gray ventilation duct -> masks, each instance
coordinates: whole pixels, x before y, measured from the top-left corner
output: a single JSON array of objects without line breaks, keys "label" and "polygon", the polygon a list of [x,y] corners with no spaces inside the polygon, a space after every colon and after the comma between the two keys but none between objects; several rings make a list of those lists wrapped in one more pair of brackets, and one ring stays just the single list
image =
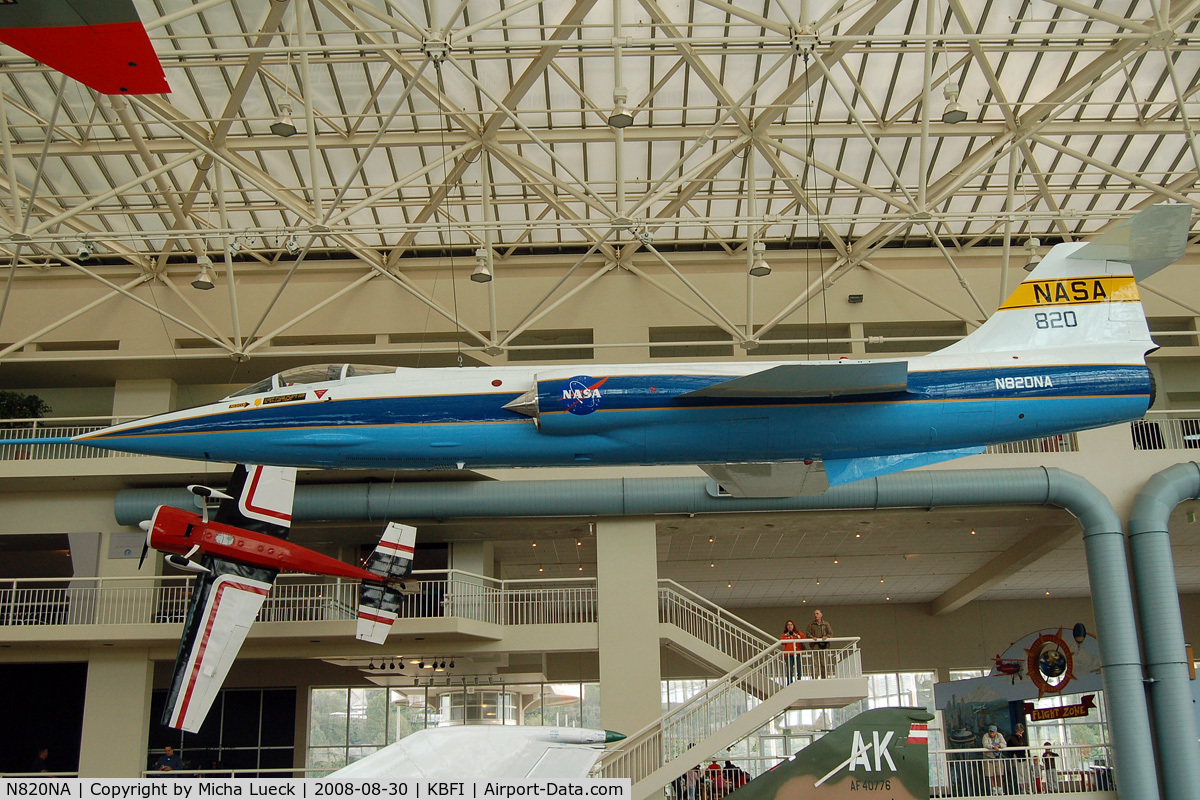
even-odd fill
[{"label": "gray ventilation duct", "polygon": [[[1082,477],[1054,468],[988,470],[944,470],[905,472],[835,487],[820,495],[785,498],[737,498],[716,496],[715,484],[703,478],[468,482],[297,486],[293,514],[295,520],[364,520],[582,516],[587,517],[663,515],[667,514],[1005,505],[1055,505],[1072,513],[1082,525],[1115,758],[1117,791],[1120,797],[1157,800],[1159,794],[1121,521],[1104,495]],[[190,494],[182,490],[122,490],[115,499],[118,523],[130,526],[149,518],[158,503],[191,508]]]},{"label": "gray ventilation duct", "polygon": [[1143,636],[1149,691],[1164,793],[1168,800],[1200,799],[1200,750],[1175,573],[1167,524],[1173,509],[1183,500],[1200,498],[1200,465],[1190,462],[1172,466],[1150,478],[1134,499],[1129,526],[1130,547],[1141,632]]}]

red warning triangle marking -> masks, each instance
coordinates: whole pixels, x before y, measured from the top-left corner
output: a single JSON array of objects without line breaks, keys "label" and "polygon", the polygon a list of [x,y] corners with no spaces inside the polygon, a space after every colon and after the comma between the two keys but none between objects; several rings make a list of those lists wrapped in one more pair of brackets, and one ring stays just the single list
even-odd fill
[{"label": "red warning triangle marking", "polygon": [[318,389],[314,391],[317,398],[321,400],[328,390],[326,389]]}]

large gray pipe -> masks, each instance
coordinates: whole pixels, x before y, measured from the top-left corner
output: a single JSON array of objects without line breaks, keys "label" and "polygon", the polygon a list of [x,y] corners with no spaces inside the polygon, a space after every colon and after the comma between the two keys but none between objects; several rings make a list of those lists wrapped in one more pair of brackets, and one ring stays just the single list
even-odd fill
[{"label": "large gray pipe", "polygon": [[[646,516],[663,514],[1040,504],[1062,506],[1082,524],[1115,761],[1117,790],[1120,797],[1157,800],[1159,794],[1121,522],[1107,499],[1085,479],[1056,468],[906,472],[835,487],[820,495],[785,498],[735,498],[714,496],[706,478],[471,482],[297,486],[293,515],[296,520],[363,520],[583,516]],[[116,497],[116,517],[121,524],[132,525],[149,517],[158,503],[191,508],[191,497],[183,490],[123,490]]]},{"label": "large gray pipe", "polygon": [[1160,769],[1165,797],[1169,800],[1197,800],[1200,796],[1200,754],[1176,579],[1168,530],[1169,517],[1179,502],[1200,497],[1200,465],[1190,462],[1172,466],[1150,478],[1134,500],[1129,523],[1130,547],[1150,692]]}]

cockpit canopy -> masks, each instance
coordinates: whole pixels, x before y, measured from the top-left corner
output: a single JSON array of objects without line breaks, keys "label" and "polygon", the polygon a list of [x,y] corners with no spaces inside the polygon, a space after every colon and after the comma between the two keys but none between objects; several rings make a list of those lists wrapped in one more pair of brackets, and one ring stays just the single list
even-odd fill
[{"label": "cockpit canopy", "polygon": [[376,365],[348,364],[339,364],[333,363],[302,366],[280,372],[232,394],[227,399],[282,390],[295,387],[303,387],[313,384],[335,382],[350,377],[367,375],[390,374],[396,371],[395,367]]}]

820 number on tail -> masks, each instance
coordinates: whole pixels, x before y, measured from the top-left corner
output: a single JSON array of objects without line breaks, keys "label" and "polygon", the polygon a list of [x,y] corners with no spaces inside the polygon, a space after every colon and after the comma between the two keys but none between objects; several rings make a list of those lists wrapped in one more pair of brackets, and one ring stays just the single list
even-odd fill
[{"label": "820 number on tail", "polygon": [[1072,311],[1038,312],[1034,314],[1036,327],[1039,329],[1048,329],[1071,328],[1077,327],[1077,319],[1076,314]]}]

